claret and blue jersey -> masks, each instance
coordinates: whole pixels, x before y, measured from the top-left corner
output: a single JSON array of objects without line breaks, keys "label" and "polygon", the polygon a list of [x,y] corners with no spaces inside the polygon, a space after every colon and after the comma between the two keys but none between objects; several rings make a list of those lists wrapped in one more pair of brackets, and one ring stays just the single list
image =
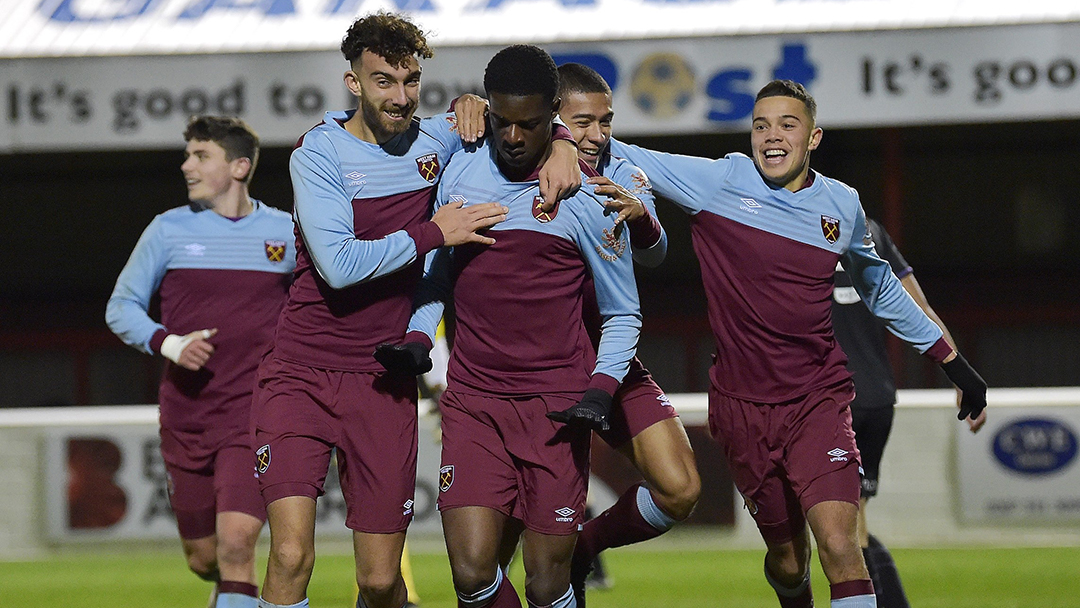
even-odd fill
[{"label": "claret and blue jersey", "polygon": [[414,120],[410,129],[381,146],[355,137],[342,126],[355,112],[328,112],[322,122],[303,136],[291,156],[290,169],[295,195],[294,214],[297,233],[297,274],[277,331],[275,355],[287,360],[324,369],[348,371],[381,371],[371,354],[380,343],[400,341],[409,318],[415,288],[423,272],[422,265],[413,263],[443,242],[440,230],[429,221],[435,186],[451,155],[463,147],[452,113]]},{"label": "claret and blue jersey", "polygon": [[709,303],[709,320],[718,342],[717,361],[711,377],[718,390],[736,398],[765,403],[780,403],[847,379],[846,358],[833,337],[830,316],[833,277],[838,260],[846,268],[857,291],[873,313],[887,323],[889,330],[939,361],[951,351],[940,330],[911,299],[885,261],[876,255],[856,190],[838,181],[815,173],[812,184],[796,192],[772,186],[762,178],[751,158],[737,153],[715,160],[654,152],[612,140],[611,153],[627,159],[647,172],[656,194],[669,199],[692,216],[692,237]]},{"label": "claret and blue jersey", "polygon": [[[497,168],[494,148],[483,143],[453,156],[439,185],[436,206],[458,201],[466,205],[499,201],[509,209],[507,220],[487,230],[496,244],[460,246],[435,252],[420,290],[409,331],[421,331],[433,338],[446,301],[453,296],[457,325],[448,373],[448,387],[454,390],[513,395],[548,393],[580,393],[592,385],[613,392],[625,374],[636,347],[640,326],[640,311],[627,230],[614,224],[615,215],[604,212],[606,196],[598,196],[588,184],[549,213],[540,210],[538,181],[510,182]],[[602,335],[593,366],[592,348],[582,325],[582,289],[587,276],[592,277],[602,320]]]}]

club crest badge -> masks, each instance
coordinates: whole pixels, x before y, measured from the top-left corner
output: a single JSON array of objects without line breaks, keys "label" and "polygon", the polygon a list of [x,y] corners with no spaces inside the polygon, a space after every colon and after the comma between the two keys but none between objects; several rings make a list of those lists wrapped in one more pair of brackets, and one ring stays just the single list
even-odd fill
[{"label": "club crest badge", "polygon": [[447,465],[440,468],[439,474],[440,492],[447,492],[453,484],[454,480],[454,465]]},{"label": "club crest badge", "polygon": [[604,261],[613,262],[620,258],[626,250],[627,246],[626,240],[623,237],[623,224],[618,224],[609,229],[605,227],[602,231],[601,243],[595,246],[596,251]]},{"label": "club crest badge", "polygon": [[264,250],[268,260],[271,262],[278,263],[283,261],[286,253],[286,242],[278,240],[264,240]]},{"label": "club crest badge", "polygon": [[544,211],[542,208],[544,203],[544,199],[538,195],[534,197],[532,205],[532,215],[538,222],[547,223],[554,220],[559,210],[560,202],[556,202],[555,205],[551,211]]},{"label": "club crest badge", "polygon": [[436,153],[431,153],[419,157],[415,159],[418,168],[418,172],[420,176],[430,183],[434,183],[438,177],[439,171],[439,162]]},{"label": "club crest badge", "polygon": [[257,472],[261,474],[265,473],[270,465],[271,459],[270,445],[266,444],[258,449],[256,452],[256,458]]},{"label": "club crest badge", "polygon": [[840,236],[840,220],[825,215],[821,215],[821,227],[823,235],[830,244],[836,243]]}]

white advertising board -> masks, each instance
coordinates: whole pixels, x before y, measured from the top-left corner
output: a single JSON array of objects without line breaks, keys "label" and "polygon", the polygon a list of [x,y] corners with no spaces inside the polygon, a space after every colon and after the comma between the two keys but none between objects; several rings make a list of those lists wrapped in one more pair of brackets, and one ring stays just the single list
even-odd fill
[{"label": "white advertising board", "polygon": [[[578,61],[596,68],[613,86],[616,134],[645,135],[742,131],[748,128],[754,93],[772,78],[789,78],[806,83],[819,102],[819,123],[828,128],[1061,119],[1080,117],[1080,23],[1005,27],[774,36],[669,39],[546,44],[557,62]],[[356,107],[341,81],[348,64],[334,51],[300,53],[12,59],[0,62],[0,152],[63,150],[178,148],[187,116],[200,113],[237,114],[251,123],[267,145],[291,145],[329,109]],[[481,92],[483,68],[499,47],[443,47],[426,63],[419,115],[445,111],[449,100],[464,92]]]},{"label": "white advertising board", "polygon": [[956,425],[959,510],[961,520],[967,523],[998,524],[1080,524],[1080,458],[1077,453],[1080,434],[1080,403],[1069,406],[992,407],[986,426],[978,434],[970,434],[964,425]]}]

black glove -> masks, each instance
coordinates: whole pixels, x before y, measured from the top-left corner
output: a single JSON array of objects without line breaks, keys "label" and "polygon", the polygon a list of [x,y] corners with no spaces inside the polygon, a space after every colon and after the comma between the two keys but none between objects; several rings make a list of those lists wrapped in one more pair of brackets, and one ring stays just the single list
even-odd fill
[{"label": "black glove", "polygon": [[574,427],[590,429],[598,431],[606,431],[611,428],[607,418],[610,411],[613,397],[604,390],[596,388],[589,388],[584,394],[581,400],[575,405],[565,411],[550,412],[545,415],[550,419]]},{"label": "black glove", "polygon": [[389,373],[407,376],[416,376],[430,371],[433,365],[429,355],[429,349],[423,344],[419,342],[409,342],[402,344],[395,344],[385,343],[378,346],[374,352],[374,357]]},{"label": "black glove", "polygon": [[968,363],[961,354],[957,353],[956,357],[947,363],[942,363],[941,366],[952,383],[962,391],[961,401],[958,416],[959,421],[969,417],[973,419],[978,417],[987,405],[986,401],[987,385],[981,377]]}]

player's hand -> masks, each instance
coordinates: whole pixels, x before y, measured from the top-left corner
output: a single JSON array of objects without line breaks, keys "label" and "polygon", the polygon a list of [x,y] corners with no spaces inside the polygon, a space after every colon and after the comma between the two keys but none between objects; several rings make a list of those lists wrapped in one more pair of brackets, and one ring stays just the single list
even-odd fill
[{"label": "player's hand", "polygon": [[161,345],[161,354],[183,368],[193,371],[198,371],[204,366],[216,349],[208,340],[218,333],[217,328],[198,330],[182,336],[171,334],[165,338]]},{"label": "player's hand", "polygon": [[385,343],[378,346],[374,352],[374,357],[389,373],[405,376],[416,376],[430,371],[432,367],[432,362],[429,355],[429,350],[424,344],[417,342],[409,342],[402,344],[395,344]]},{"label": "player's hand", "polygon": [[610,199],[604,204],[608,210],[618,214],[615,220],[616,225],[625,221],[632,221],[643,218],[647,212],[645,205],[633,194],[622,186],[603,176],[587,178],[586,183],[595,185],[595,192]]},{"label": "player's hand", "polygon": [[463,202],[451,202],[439,208],[431,219],[441,229],[444,239],[444,246],[453,246],[469,243],[475,243],[490,245],[495,243],[495,239],[479,233],[492,226],[505,220],[509,208],[497,203],[485,203],[463,207]]},{"label": "player's hand", "polygon": [[540,193],[543,200],[542,211],[551,212],[557,202],[573,195],[581,187],[581,170],[578,163],[578,151],[576,146],[572,141],[559,139],[552,142],[552,148],[550,156],[539,171]]},{"label": "player's hand", "polygon": [[590,388],[584,394],[582,398],[577,404],[566,410],[546,413],[546,417],[554,421],[566,424],[571,427],[600,431],[606,431],[611,428],[608,419],[613,397],[602,389]]},{"label": "player's hand", "polygon": [[463,141],[471,144],[483,137],[486,129],[486,118],[488,110],[488,101],[474,94],[466,93],[457,98],[454,104],[454,110],[458,132]]},{"label": "player's hand", "polygon": [[970,419],[974,424],[982,414],[987,404],[986,401],[987,385],[981,377],[968,363],[958,351],[953,358],[941,364],[942,368],[951,381],[961,392],[958,420]]}]

